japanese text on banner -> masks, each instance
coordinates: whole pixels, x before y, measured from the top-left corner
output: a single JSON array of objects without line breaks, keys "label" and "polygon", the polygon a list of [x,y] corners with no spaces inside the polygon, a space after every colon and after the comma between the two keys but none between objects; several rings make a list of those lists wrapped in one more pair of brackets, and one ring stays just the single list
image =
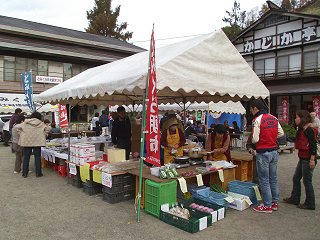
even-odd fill
[{"label": "japanese text on banner", "polygon": [[281,101],[282,111],[282,116],[278,119],[281,121],[288,123],[289,119],[289,97],[282,97]]},{"label": "japanese text on banner", "polygon": [[68,127],[68,123],[67,110],[65,105],[60,105],[59,103],[59,114],[60,128],[64,128]]},{"label": "japanese text on banner", "polygon": [[25,96],[25,100],[29,108],[32,112],[35,111],[35,107],[33,101],[32,81],[32,76],[31,72],[25,72],[27,73],[22,73],[21,76],[22,83],[23,89]]},{"label": "japanese text on banner", "polygon": [[320,118],[320,96],[314,96],[313,99],[313,105],[314,113],[315,111],[317,117]]},{"label": "japanese text on banner", "polygon": [[146,126],[146,132],[147,130],[146,139],[146,151],[147,149],[146,161],[156,166],[160,166],[160,134],[158,114],[158,101],[157,97],[156,78],[155,50],[154,32],[152,32],[150,52],[149,76],[148,83],[148,97],[149,101],[147,103]]}]

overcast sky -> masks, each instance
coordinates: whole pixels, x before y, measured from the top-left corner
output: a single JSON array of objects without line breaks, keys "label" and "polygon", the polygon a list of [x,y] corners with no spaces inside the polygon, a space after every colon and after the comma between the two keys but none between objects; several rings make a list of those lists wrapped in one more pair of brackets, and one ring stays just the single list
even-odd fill
[{"label": "overcast sky", "polygon": [[[114,5],[121,5],[120,21],[127,21],[129,25],[127,30],[134,31],[133,38],[129,41],[142,47],[148,48],[149,42],[137,42],[142,41],[149,40],[153,23],[155,23],[155,38],[159,39],[193,35],[208,33],[220,28],[225,24],[221,20],[225,15],[225,11],[231,9],[233,4],[233,0],[156,0],[113,0]],[[14,17],[57,26],[83,31],[88,26],[88,22],[86,18],[86,11],[92,8],[94,4],[94,0],[0,0],[0,14],[6,16]],[[240,0],[241,9],[246,10],[250,10],[256,7],[260,7],[267,0]],[[176,40],[157,41],[156,46],[168,44],[181,39],[174,39]]]}]

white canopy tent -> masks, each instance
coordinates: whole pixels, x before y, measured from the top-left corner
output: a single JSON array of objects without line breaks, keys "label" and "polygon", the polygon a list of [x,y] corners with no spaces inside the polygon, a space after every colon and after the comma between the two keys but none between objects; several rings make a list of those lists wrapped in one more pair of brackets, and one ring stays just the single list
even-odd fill
[{"label": "white canopy tent", "polygon": [[[16,108],[21,108],[23,112],[31,113],[30,112],[30,110],[25,99],[25,95],[23,94],[2,93],[0,93],[0,113],[5,114],[10,114],[14,113]],[[51,112],[55,112],[57,109],[57,107],[50,104],[40,105],[42,104],[36,103],[35,102],[36,108],[36,110],[40,112],[46,112],[44,113]]]},{"label": "white canopy tent", "polygon": [[[157,79],[158,99],[159,103],[189,102],[208,102],[249,100],[251,98],[266,98],[270,95],[268,90],[222,31],[218,29],[215,33],[205,35],[156,49]],[[141,103],[147,75],[149,53],[146,51],[114,62],[89,69],[62,83],[36,96],[37,101],[54,103],[58,102],[85,105],[101,105],[130,104]]]},{"label": "white canopy tent", "polygon": [[[253,98],[269,98],[269,92],[251,68],[223,32],[220,30],[213,33],[156,49],[157,94],[159,103],[200,102],[238,101]],[[73,105],[77,104],[98,105],[104,104],[109,105],[121,104],[125,105],[142,103],[148,72],[149,52],[143,52],[114,62],[89,69],[62,83],[40,94],[36,99],[41,102],[60,103]],[[142,170],[143,158],[140,158],[139,197],[141,192],[142,182]],[[140,200],[138,196],[138,221],[140,221]],[[143,144],[140,151],[143,157]]]},{"label": "white canopy tent", "polygon": [[[235,102],[229,101],[226,103],[220,101],[220,102],[217,103],[211,102],[208,104],[204,102],[200,103],[193,103],[187,102],[186,105],[186,110],[189,111],[199,111],[197,110],[206,111],[211,111],[220,113],[241,114],[245,114],[246,110],[241,103],[242,102]],[[182,111],[183,109],[183,103],[178,104],[176,103],[174,104],[160,104],[159,107],[159,111],[168,111],[172,110],[177,111]],[[137,105],[137,104],[133,106],[132,105],[126,106],[124,106],[127,112],[142,112],[143,108],[142,105]],[[110,107],[109,111],[113,112],[116,112],[118,105],[117,105]]]}]

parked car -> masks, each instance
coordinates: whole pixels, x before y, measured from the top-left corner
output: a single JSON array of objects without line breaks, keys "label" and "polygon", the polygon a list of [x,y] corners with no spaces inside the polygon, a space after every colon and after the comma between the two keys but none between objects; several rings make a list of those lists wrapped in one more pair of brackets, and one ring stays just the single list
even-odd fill
[{"label": "parked car", "polygon": [[0,115],[0,141],[3,141],[2,138],[3,127],[5,122],[10,121],[11,115]]}]

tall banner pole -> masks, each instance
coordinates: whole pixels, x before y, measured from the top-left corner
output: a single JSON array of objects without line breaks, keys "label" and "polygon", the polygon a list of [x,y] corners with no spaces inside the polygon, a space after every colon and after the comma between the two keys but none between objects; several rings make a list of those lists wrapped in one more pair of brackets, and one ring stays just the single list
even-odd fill
[{"label": "tall banner pole", "polygon": [[150,44],[149,58],[148,69],[148,73],[146,78],[146,82],[145,91],[143,98],[143,107],[142,126],[141,131],[140,158],[139,179],[139,190],[137,198],[137,222],[140,222],[141,216],[141,198],[142,184],[143,166],[143,162],[145,158],[144,150],[145,146],[146,123],[146,105],[149,101],[148,96],[149,80],[151,68],[150,59],[151,61],[152,51],[152,45],[153,45],[152,41],[154,29],[154,25],[153,27],[152,34]]},{"label": "tall banner pole", "polygon": [[32,81],[32,74],[30,70],[29,72],[25,72],[21,74],[21,78],[23,89],[25,95],[26,101],[28,106],[31,111],[31,112],[35,111],[35,106],[33,102],[33,98]]}]

